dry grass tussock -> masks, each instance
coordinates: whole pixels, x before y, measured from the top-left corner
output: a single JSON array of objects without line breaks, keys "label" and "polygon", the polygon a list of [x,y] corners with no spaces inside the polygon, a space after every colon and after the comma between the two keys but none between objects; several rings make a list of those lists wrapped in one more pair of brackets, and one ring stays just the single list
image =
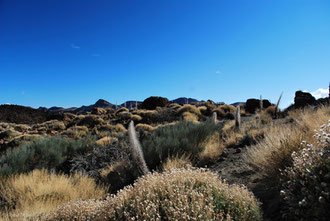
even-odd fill
[{"label": "dry grass tussock", "polygon": [[185,112],[189,112],[197,115],[201,115],[201,111],[195,106],[190,104],[187,104],[185,105],[179,109],[178,110],[178,114],[181,114]]},{"label": "dry grass tussock", "polygon": [[153,117],[156,113],[157,115],[157,111],[155,110],[144,110],[140,109],[142,110],[138,109],[140,110],[133,111],[133,114],[135,114],[139,115],[143,118],[148,118]]},{"label": "dry grass tussock", "polygon": [[185,112],[182,114],[183,120],[196,122],[197,124],[198,120],[198,116],[197,116],[193,113],[186,111],[188,112]]},{"label": "dry grass tussock", "polygon": [[9,206],[15,206],[15,209],[8,209],[8,213],[2,212],[0,219],[7,219],[11,220],[17,218],[17,220],[24,220],[33,215],[54,210],[59,206],[61,206],[73,200],[84,199],[104,199],[106,195],[105,188],[96,185],[93,179],[90,178],[81,174],[75,174],[70,176],[51,174],[45,170],[35,170],[27,174],[22,174],[11,177],[1,183],[0,195],[8,202]]},{"label": "dry grass tussock", "polygon": [[227,148],[243,143],[243,140],[247,137],[253,141],[258,140],[262,137],[264,133],[264,129],[260,127],[254,128],[249,124],[243,124],[240,130],[236,129],[234,120],[225,123],[223,128],[219,132],[214,134],[207,139],[205,143],[205,147],[204,151],[200,153],[199,157],[202,161],[206,160],[215,160],[219,158],[224,150]]},{"label": "dry grass tussock", "polygon": [[191,166],[192,166],[192,162],[190,160],[190,156],[188,155],[182,155],[180,156],[176,155],[178,156],[172,157],[167,158],[165,162],[162,165],[162,171],[169,170],[176,168],[185,168]]},{"label": "dry grass tussock", "polygon": [[218,132],[209,137],[205,143],[205,149],[199,155],[199,159],[203,161],[206,160],[210,160],[217,159],[221,154],[225,148],[225,145],[221,141],[219,133]]},{"label": "dry grass tussock", "polygon": [[83,220],[261,220],[259,204],[251,193],[246,188],[235,185],[229,185],[221,181],[219,176],[205,169],[182,168],[169,170],[162,173],[150,173],[140,179],[132,186],[126,187],[115,195],[112,195],[104,201],[82,201],[72,202],[43,217],[44,220]]},{"label": "dry grass tussock", "polygon": [[66,136],[72,138],[81,138],[87,135],[89,131],[89,129],[85,126],[74,126],[66,130],[61,133],[62,136]]},{"label": "dry grass tussock", "polygon": [[111,137],[107,136],[104,137],[96,141],[96,145],[97,144],[104,147],[111,144],[112,142],[112,141]]},{"label": "dry grass tussock", "polygon": [[142,119],[142,117],[140,115],[134,114],[131,116],[131,120],[133,120],[135,122],[141,121]]},{"label": "dry grass tussock", "polygon": [[136,130],[141,131],[146,131],[151,132],[155,130],[156,128],[148,124],[144,124],[140,123],[136,125]]},{"label": "dry grass tussock", "polygon": [[265,175],[269,177],[278,177],[279,169],[283,169],[287,166],[291,166],[288,163],[292,162],[291,157],[291,153],[294,151],[298,151],[302,148],[301,143],[303,140],[313,144],[315,142],[313,138],[314,130],[317,129],[329,119],[330,115],[330,106],[322,107],[315,111],[310,109],[300,110],[296,110],[288,114],[289,116],[295,122],[291,124],[273,124],[264,129],[265,133],[265,138],[249,149],[245,159],[252,167],[257,168]]},{"label": "dry grass tussock", "polygon": [[218,108],[224,111],[225,113],[232,112],[232,113],[235,112],[236,109],[235,106],[231,105],[229,105],[223,104],[225,105],[220,105]]}]

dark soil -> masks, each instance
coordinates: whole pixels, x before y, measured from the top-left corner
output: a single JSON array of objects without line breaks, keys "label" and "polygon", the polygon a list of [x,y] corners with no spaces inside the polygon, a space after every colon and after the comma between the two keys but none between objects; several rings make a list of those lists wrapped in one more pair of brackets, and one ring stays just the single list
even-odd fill
[{"label": "dark soil", "polygon": [[279,212],[280,206],[280,199],[279,192],[270,181],[263,177],[258,172],[247,165],[243,158],[247,151],[250,146],[237,146],[235,147],[231,147],[225,150],[217,162],[209,166],[211,170],[218,173],[227,183],[232,184],[242,184],[246,186],[249,190],[253,192],[256,197],[262,204],[262,209],[264,214],[264,220],[282,220]]}]

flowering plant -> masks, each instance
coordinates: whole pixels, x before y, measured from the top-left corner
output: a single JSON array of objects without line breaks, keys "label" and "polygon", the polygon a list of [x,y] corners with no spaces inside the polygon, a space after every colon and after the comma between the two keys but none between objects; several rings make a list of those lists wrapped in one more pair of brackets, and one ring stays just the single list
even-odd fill
[{"label": "flowering plant", "polygon": [[282,171],[282,186],[281,195],[282,195],[286,205],[282,209],[283,217],[301,220],[323,220],[330,216],[329,207],[330,209],[330,120],[328,120],[327,124],[322,125],[320,129],[315,131],[316,144],[310,144],[306,142],[302,142],[303,149],[298,152],[293,152],[291,156],[293,161],[292,167],[289,167]]}]

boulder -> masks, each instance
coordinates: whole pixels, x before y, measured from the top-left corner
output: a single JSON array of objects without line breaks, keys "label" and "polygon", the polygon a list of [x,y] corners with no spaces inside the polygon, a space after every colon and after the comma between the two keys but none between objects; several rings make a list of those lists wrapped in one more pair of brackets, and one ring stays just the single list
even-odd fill
[{"label": "boulder", "polygon": [[[254,112],[258,109],[260,109],[260,99],[248,99],[246,102],[245,108],[247,112],[252,113],[256,113]],[[265,99],[262,100],[263,104],[263,108],[269,108],[267,107],[271,106],[271,104],[269,100]]]},{"label": "boulder", "polygon": [[143,109],[154,110],[157,108],[155,107],[164,107],[168,105],[169,103],[168,99],[163,97],[157,97],[153,96],[148,98],[143,101],[142,106]]},{"label": "boulder", "polygon": [[330,97],[326,97],[328,98],[320,98],[316,101],[318,105],[329,105],[330,103]]},{"label": "boulder", "polygon": [[296,91],[294,101],[294,106],[297,108],[304,107],[308,105],[315,105],[316,103],[316,99],[309,93],[308,92]]}]

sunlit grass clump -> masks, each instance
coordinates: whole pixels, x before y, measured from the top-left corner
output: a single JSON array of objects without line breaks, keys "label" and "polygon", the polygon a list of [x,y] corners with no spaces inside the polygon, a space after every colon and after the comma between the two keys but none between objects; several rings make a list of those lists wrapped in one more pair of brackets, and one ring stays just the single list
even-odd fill
[{"label": "sunlit grass clump", "polygon": [[69,203],[48,216],[46,220],[149,220],[262,220],[259,205],[259,204],[252,194],[246,188],[235,185],[229,185],[221,181],[220,177],[214,173],[204,169],[195,169],[190,167],[168,170],[162,173],[158,173],[148,174],[140,179],[132,186],[128,186],[116,194],[110,197],[105,201],[81,201]]},{"label": "sunlit grass clump", "polygon": [[314,131],[330,118],[330,110],[329,106],[318,108],[316,111],[311,109],[297,110],[289,113],[289,118],[293,123],[269,125],[264,131],[265,131],[264,139],[260,140],[257,144],[249,149],[246,158],[247,162],[253,167],[258,169],[265,176],[273,179],[273,181],[278,180],[280,174],[279,170],[291,165],[292,161],[291,156],[292,152],[298,152],[304,147],[300,144],[304,141],[315,145],[315,140],[313,139]]},{"label": "sunlit grass clump", "polygon": [[2,210],[2,217],[1,219],[6,217],[10,220],[14,218],[18,218],[18,220],[22,220],[34,214],[45,212],[49,212],[73,200],[84,199],[86,200],[91,198],[96,199],[104,199],[106,195],[105,188],[97,186],[93,179],[78,173],[70,176],[53,174],[45,170],[35,170],[27,174],[23,174],[12,176],[1,182],[0,189],[0,197],[5,200],[8,214],[6,216],[4,210]]}]

